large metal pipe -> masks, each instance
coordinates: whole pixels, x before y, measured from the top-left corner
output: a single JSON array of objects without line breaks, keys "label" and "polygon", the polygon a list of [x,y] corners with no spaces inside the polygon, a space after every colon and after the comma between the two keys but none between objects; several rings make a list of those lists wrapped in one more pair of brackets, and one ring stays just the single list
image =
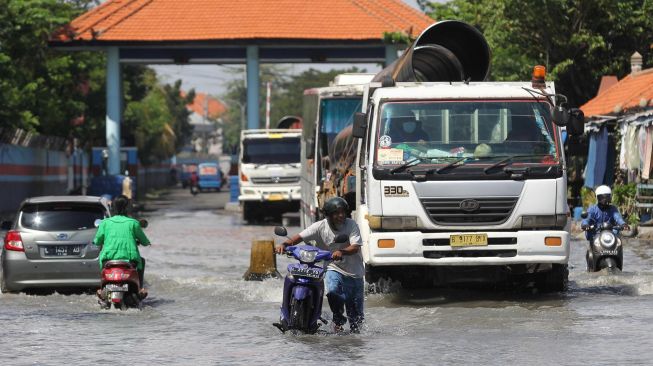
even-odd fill
[{"label": "large metal pipe", "polygon": [[416,81],[420,82],[433,81],[484,81],[489,74],[490,66],[490,52],[489,47],[483,35],[474,27],[464,22],[448,20],[435,23],[422,32],[412,45],[403,53],[401,57],[380,72],[374,77],[373,81],[380,82],[386,81],[390,77],[395,82],[405,82]]}]

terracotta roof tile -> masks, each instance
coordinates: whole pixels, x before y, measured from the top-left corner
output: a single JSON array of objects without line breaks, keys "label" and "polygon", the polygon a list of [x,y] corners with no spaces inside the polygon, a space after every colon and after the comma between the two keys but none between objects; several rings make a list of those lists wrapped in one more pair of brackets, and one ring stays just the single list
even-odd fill
[{"label": "terracotta roof tile", "polygon": [[330,40],[380,40],[384,31],[410,31],[416,35],[433,22],[431,18],[398,0],[233,0],[229,1],[207,0],[110,0],[78,17],[52,37],[52,41],[200,41],[261,39]]},{"label": "terracotta roof tile", "polygon": [[[196,93],[193,103],[188,105],[187,107],[194,112],[200,115],[204,115],[206,109],[208,113],[208,117],[212,118],[216,118],[226,111],[226,106],[222,102],[215,98],[203,93]],[[182,91],[182,96],[185,95]]]},{"label": "terracotta roof tile", "polygon": [[630,74],[611,87],[601,93],[581,107],[586,116],[615,114],[615,106],[619,106],[624,110],[639,106],[642,99],[646,99],[647,103],[651,103],[651,99],[653,99],[653,68],[633,74]]}]

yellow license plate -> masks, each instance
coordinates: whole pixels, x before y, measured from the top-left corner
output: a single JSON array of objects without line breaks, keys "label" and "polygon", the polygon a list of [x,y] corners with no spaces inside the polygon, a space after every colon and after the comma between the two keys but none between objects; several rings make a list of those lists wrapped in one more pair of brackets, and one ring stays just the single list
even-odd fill
[{"label": "yellow license plate", "polygon": [[268,196],[268,200],[271,201],[278,201],[283,200],[283,195],[279,194],[271,194]]},{"label": "yellow license plate", "polygon": [[450,235],[450,246],[454,247],[477,246],[484,246],[488,245],[488,241],[487,234],[462,234],[460,235]]}]

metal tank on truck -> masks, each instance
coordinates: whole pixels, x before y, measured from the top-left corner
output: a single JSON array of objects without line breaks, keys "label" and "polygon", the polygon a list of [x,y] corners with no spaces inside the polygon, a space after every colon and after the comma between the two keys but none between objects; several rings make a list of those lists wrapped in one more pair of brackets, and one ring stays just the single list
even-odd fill
[{"label": "metal tank on truck", "polygon": [[254,222],[262,220],[267,216],[272,216],[279,220],[284,213],[298,211],[300,199],[300,161],[301,117],[293,116],[286,116],[279,121],[277,129],[265,129],[245,130],[241,131],[239,164],[240,190],[239,201],[242,207],[243,219],[249,222]]},{"label": "metal tank on truck", "polygon": [[401,282],[405,286],[427,286],[476,280],[532,285],[543,291],[564,291],[567,286],[569,250],[569,213],[566,194],[566,169],[561,131],[564,125],[571,134],[582,132],[583,112],[564,106],[565,97],[555,93],[554,83],[545,81],[544,67],[535,67],[532,81],[525,82],[488,82],[490,51],[482,34],[468,24],[456,21],[442,21],[427,28],[397,61],[379,73],[366,88],[362,112],[356,114],[351,134],[358,142],[356,155],[342,160],[353,165],[342,170],[355,170],[355,192],[356,210],[353,214],[361,230],[367,282],[374,283],[387,278]]},{"label": "metal tank on truck", "polygon": [[375,74],[357,73],[344,73],[336,76],[329,86],[304,90],[303,102],[303,121],[301,151],[301,160],[302,164],[301,179],[302,194],[300,212],[300,219],[302,226],[306,227],[321,218],[319,208],[323,202],[335,193],[332,161],[329,150],[335,139],[336,135],[352,124],[354,113],[361,111],[364,85],[372,80]]}]

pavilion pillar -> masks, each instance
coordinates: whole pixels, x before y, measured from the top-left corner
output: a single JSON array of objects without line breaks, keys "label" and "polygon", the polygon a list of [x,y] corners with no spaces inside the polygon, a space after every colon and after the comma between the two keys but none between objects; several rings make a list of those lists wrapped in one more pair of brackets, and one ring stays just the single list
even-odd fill
[{"label": "pavilion pillar", "polygon": [[397,55],[398,50],[397,49],[395,45],[386,45],[385,48],[385,63],[384,67],[388,66],[398,58]]},{"label": "pavilion pillar", "polygon": [[246,69],[247,75],[247,129],[256,129],[260,128],[259,119],[259,83],[260,85],[259,76],[259,50],[258,46],[247,46],[247,65]]},{"label": "pavilion pillar", "polygon": [[121,115],[120,68],[120,64],[119,51],[118,47],[108,47],[107,52],[106,93],[106,143],[108,151],[108,156],[107,169],[109,175],[116,175],[120,174],[120,149],[121,133],[120,129],[121,119]]}]

